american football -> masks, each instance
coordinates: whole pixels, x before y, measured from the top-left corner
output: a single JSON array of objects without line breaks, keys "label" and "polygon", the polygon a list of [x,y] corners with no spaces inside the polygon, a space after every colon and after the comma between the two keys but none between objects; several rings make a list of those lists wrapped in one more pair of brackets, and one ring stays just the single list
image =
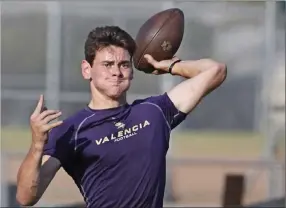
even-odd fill
[{"label": "american football", "polygon": [[150,54],[155,60],[160,61],[165,59],[169,59],[173,57],[179,48],[183,38],[184,30],[184,13],[180,9],[176,8],[172,8],[160,12],[156,14],[151,17],[141,26],[135,39],[137,48],[133,57],[133,62],[135,68],[146,73],[151,73],[155,69],[149,64],[148,64],[144,57],[145,54]]}]

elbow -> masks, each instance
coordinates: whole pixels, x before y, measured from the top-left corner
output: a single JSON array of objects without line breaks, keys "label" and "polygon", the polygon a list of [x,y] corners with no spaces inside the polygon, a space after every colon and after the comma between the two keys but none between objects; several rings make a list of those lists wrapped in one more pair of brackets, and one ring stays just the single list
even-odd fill
[{"label": "elbow", "polygon": [[21,194],[17,191],[16,197],[16,201],[18,202],[20,206],[34,206],[37,202],[37,200],[32,197],[28,196],[25,195],[27,194]]},{"label": "elbow", "polygon": [[216,63],[214,67],[214,68],[216,72],[215,75],[216,73],[216,79],[218,83],[218,85],[222,84],[225,80],[227,76],[227,68],[226,64],[220,63]]},{"label": "elbow", "polygon": [[209,69],[212,73],[214,80],[220,84],[226,79],[227,75],[227,68],[226,64],[219,62],[216,61],[211,59],[206,59],[205,62],[208,70]]}]

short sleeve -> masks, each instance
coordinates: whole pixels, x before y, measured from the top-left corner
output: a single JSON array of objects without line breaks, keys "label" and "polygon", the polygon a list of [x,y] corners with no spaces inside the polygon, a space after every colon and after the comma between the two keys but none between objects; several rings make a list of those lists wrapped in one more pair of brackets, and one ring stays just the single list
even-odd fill
[{"label": "short sleeve", "polygon": [[56,158],[60,161],[62,166],[67,166],[69,162],[70,162],[73,155],[73,147],[74,147],[72,143],[73,140],[74,130],[73,126],[68,124],[69,123],[65,122],[64,123],[50,131],[48,136],[48,140],[44,147],[44,151],[43,154],[45,155],[49,155]]},{"label": "short sleeve", "polygon": [[166,120],[171,128],[172,129],[174,129],[176,127],[186,119],[187,114],[180,111],[179,111],[169,97],[167,93],[164,93],[164,94],[157,96],[153,96],[147,99],[146,102],[149,102],[156,105],[156,106],[160,108],[160,109],[164,115]]}]

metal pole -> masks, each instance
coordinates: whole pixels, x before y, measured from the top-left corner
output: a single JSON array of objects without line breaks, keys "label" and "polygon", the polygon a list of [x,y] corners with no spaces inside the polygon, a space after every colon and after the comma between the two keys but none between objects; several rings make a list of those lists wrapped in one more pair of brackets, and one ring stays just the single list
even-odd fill
[{"label": "metal pole", "polygon": [[[0,176],[1,183],[0,194],[0,203],[1,207],[5,207],[8,205],[7,202],[7,190],[6,181],[4,177],[4,170],[3,166],[5,161],[4,162],[3,153],[1,150],[0,159],[0,169],[1,167]],[[1,58],[2,56],[1,51],[2,47],[1,42],[2,44],[1,38],[2,30],[2,24],[1,26],[2,20],[2,1],[0,1],[0,71],[2,70],[1,66],[2,66]],[[0,147],[2,151],[2,149],[1,142],[0,143]],[[1,94],[2,88],[0,91],[0,96],[2,96]],[[0,86],[2,86],[1,83],[1,78],[0,81]],[[1,106],[2,107],[0,102],[0,110],[1,108],[2,110]],[[0,122],[1,124],[1,120]]]},{"label": "metal pole", "polygon": [[[173,191],[172,180],[172,175],[171,170],[168,166],[167,168],[166,179],[165,202],[166,201],[170,203],[174,202],[175,200]],[[171,89],[176,83],[176,81],[173,76],[167,75],[163,77],[160,84],[160,87],[162,92],[165,92]],[[170,9],[175,7],[175,2],[173,1],[167,1],[162,3],[162,10]],[[169,146],[168,157],[171,158],[172,156],[172,141],[173,139],[172,134],[170,135]],[[178,130],[178,127],[175,129]]]},{"label": "metal pole", "polygon": [[[171,89],[176,83],[175,77],[174,77],[170,75],[165,75],[161,80],[160,87],[162,92],[165,92]],[[175,2],[173,1],[166,1],[168,2],[164,2],[162,6],[162,10],[165,10],[170,8],[174,8],[175,6]],[[169,153],[168,153],[171,157],[172,149],[172,138],[170,138],[170,144]],[[179,126],[175,128],[178,130]]]},{"label": "metal pole", "polygon": [[61,7],[60,3],[56,1],[52,1],[50,2],[46,2],[48,16],[47,37],[46,64],[47,62],[46,69],[46,87],[45,92],[46,104],[47,108],[54,109],[58,110],[60,106],[59,97],[60,91],[60,87],[61,53]]},{"label": "metal pole", "polygon": [[[274,71],[275,63],[275,46],[276,42],[275,39],[276,33],[275,35],[276,29],[276,1],[266,1],[265,4],[265,50],[265,65],[262,80],[262,86],[263,84],[262,91],[262,107],[263,105],[262,111],[263,131],[265,139],[265,151],[264,155],[267,159],[271,161],[275,160],[274,144],[273,131],[272,133],[273,128],[269,122],[270,110],[270,105],[269,100],[270,96],[270,89],[272,85],[273,79],[272,75]],[[274,198],[276,194],[275,193],[277,189],[276,183],[278,178],[275,177],[275,170],[269,170],[268,181],[268,187],[267,194],[268,198]]]}]

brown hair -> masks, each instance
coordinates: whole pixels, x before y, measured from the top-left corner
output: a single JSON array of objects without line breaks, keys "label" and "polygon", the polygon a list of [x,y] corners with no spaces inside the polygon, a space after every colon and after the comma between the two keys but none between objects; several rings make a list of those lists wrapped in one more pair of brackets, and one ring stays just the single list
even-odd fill
[{"label": "brown hair", "polygon": [[117,26],[106,26],[104,27],[98,27],[92,30],[89,34],[86,40],[85,45],[85,58],[88,63],[92,66],[97,51],[105,47],[112,45],[124,48],[125,49],[129,52],[130,56],[132,57],[134,53],[136,48],[136,44],[133,38],[126,32]]}]

